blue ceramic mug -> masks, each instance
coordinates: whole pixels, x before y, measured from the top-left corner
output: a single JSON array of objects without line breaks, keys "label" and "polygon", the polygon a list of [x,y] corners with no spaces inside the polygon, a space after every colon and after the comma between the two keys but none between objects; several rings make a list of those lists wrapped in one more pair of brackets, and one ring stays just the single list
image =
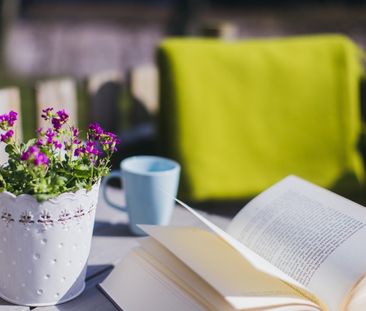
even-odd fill
[{"label": "blue ceramic mug", "polygon": [[[176,162],[172,160],[160,157],[152,156],[135,156],[123,160],[120,165],[120,170],[111,172],[111,174],[103,179],[102,186],[103,196],[108,205],[121,211],[127,212],[129,217],[129,226],[132,232],[137,235],[142,235],[146,234],[137,226],[137,224],[150,224],[165,225],[169,223],[175,203],[174,199],[176,196],[178,188],[180,171],[180,165]],[[126,202],[126,207],[118,205],[110,201],[106,193],[107,183],[112,178],[121,178],[122,180]]]}]

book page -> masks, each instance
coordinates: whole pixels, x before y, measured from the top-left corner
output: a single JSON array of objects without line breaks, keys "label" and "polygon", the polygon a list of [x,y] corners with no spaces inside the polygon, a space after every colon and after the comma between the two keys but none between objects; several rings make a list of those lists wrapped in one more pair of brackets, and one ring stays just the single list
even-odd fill
[{"label": "book page", "polygon": [[354,285],[366,271],[366,249],[364,245],[366,238],[366,209],[361,206],[320,187],[314,185],[294,176],[290,176],[275,185],[254,199],[233,219],[227,231],[232,236],[247,247],[308,289],[323,301],[331,311],[338,311],[342,309],[347,296]]},{"label": "book page", "polygon": [[185,311],[189,310],[202,311],[208,310],[185,292],[181,290],[179,286],[167,278],[162,275],[141,257],[135,249],[130,253],[116,266],[112,272],[99,286],[110,299],[123,310],[128,310],[149,311],[154,310],[169,311],[173,310],[178,311]]},{"label": "book page", "polygon": [[345,305],[345,310],[350,311],[363,311],[365,310],[366,302],[366,273],[365,275],[359,282],[355,287],[350,297],[350,299]]},{"label": "book page", "polygon": [[[288,305],[303,305],[305,310],[320,310],[320,308],[285,283],[274,277],[256,269],[235,250],[222,239],[216,235],[199,228],[187,227],[180,227],[141,225],[141,228],[173,254],[219,293],[236,309],[271,308]],[[163,252],[157,256],[159,261],[164,261]],[[167,258],[165,262],[168,267],[169,265]]]},{"label": "book page", "polygon": [[[256,269],[279,279],[288,284],[290,284],[309,299],[321,307],[322,310],[329,310],[324,304],[315,294],[311,292],[305,287],[282,271],[265,259],[260,256],[252,250],[226,232],[221,229],[180,200],[175,198],[175,201],[183,207],[201,222],[205,228],[219,237],[239,253],[246,260]],[[170,196],[171,195],[165,192],[165,194]]]},{"label": "book page", "polygon": [[199,302],[208,309],[214,311],[232,311],[233,307],[215,290],[206,282],[195,273],[186,265],[158,242],[149,236],[148,238],[139,239],[139,243],[141,247],[139,250],[139,255],[143,257],[147,261],[158,270],[167,277],[172,280],[181,287],[181,289],[187,292]]},{"label": "book page", "polygon": [[[274,266],[269,262],[244,245],[234,238],[229,234],[214,224],[194,210],[182,201],[176,199],[174,200],[183,207],[201,222],[204,226],[203,227],[210,231],[222,239],[237,251],[257,269],[261,271],[276,277],[284,281],[292,284],[304,290],[306,290],[302,285],[290,277]],[[139,225],[142,229],[143,225]]]}]

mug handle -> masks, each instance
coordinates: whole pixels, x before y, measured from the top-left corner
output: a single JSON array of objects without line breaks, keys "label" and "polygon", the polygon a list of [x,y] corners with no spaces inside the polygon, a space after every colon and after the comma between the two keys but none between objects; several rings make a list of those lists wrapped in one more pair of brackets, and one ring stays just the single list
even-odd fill
[{"label": "mug handle", "polygon": [[102,191],[103,197],[107,204],[112,207],[118,210],[122,211],[126,211],[125,207],[121,205],[116,204],[111,201],[110,200],[107,195],[107,185],[109,180],[115,178],[121,178],[121,172],[118,170],[114,170],[116,171],[112,171],[108,176],[106,176],[103,178],[101,188],[102,186]]}]

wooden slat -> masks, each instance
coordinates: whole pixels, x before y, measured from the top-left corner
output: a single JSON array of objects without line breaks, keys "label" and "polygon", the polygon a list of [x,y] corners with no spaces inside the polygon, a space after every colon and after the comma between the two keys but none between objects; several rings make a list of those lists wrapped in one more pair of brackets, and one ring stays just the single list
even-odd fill
[{"label": "wooden slat", "polygon": [[128,155],[143,154],[156,154],[157,151],[155,117],[157,113],[159,105],[158,104],[158,71],[155,65],[150,64],[133,67],[128,74],[127,87],[128,85],[128,102],[127,100],[128,106],[125,110],[125,115],[127,116],[126,125],[127,131],[123,132],[121,138],[122,146]]},{"label": "wooden slat", "polygon": [[156,114],[158,107],[158,87],[159,83],[158,78],[158,70],[156,66],[152,64],[143,65],[137,66],[131,69],[130,76],[130,91],[133,98],[143,105],[148,112],[152,115]]},{"label": "wooden slat", "polygon": [[[15,138],[18,140],[22,140],[23,135],[22,130],[21,110],[20,99],[20,93],[18,88],[14,87],[10,87],[8,88],[0,89],[0,114],[8,113],[12,110],[18,112],[18,120],[14,126]],[[7,155],[5,152],[5,145],[2,143],[0,143],[0,164],[1,164],[7,161]]]},{"label": "wooden slat", "polygon": [[238,39],[239,34],[239,30],[237,25],[233,23],[229,22],[218,22],[214,23],[209,23],[203,26],[202,29],[202,35],[206,37],[221,38],[219,39],[228,40],[233,40]]},{"label": "wooden slat", "polygon": [[117,71],[104,71],[93,74],[89,77],[87,83],[87,89],[89,96],[90,107],[89,108],[89,118],[91,122],[95,121],[101,124],[102,127],[111,131],[116,131],[121,128],[119,108],[119,100],[123,85],[123,75]]},{"label": "wooden slat", "polygon": [[42,110],[49,107],[53,107],[55,111],[65,109],[70,116],[70,124],[77,125],[77,99],[76,82],[72,79],[67,78],[63,79],[59,79],[40,81],[36,84],[36,94],[37,116],[37,127],[45,127],[46,125],[45,121],[41,118]]}]

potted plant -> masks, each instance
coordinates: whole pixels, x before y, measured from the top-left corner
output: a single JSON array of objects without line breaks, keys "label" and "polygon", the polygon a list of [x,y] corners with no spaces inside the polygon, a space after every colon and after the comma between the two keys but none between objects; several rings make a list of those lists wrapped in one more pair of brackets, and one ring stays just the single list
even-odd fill
[{"label": "potted plant", "polygon": [[0,127],[3,131],[0,137],[1,142],[7,145],[5,149],[8,155],[8,162],[0,167],[0,297],[12,303],[34,306],[52,305],[70,300],[79,295],[84,289],[87,260],[89,254],[99,187],[101,177],[108,174],[110,159],[119,142],[115,135],[105,131],[96,123],[91,124],[87,130],[85,142],[79,138],[79,129],[68,124],[69,116],[64,110],[54,112],[52,108],[44,109],[42,116],[49,124],[49,128],[37,130],[37,137],[25,143],[18,143],[14,138],[13,127],[17,119],[17,113],[12,111],[8,114],[0,115]]}]

